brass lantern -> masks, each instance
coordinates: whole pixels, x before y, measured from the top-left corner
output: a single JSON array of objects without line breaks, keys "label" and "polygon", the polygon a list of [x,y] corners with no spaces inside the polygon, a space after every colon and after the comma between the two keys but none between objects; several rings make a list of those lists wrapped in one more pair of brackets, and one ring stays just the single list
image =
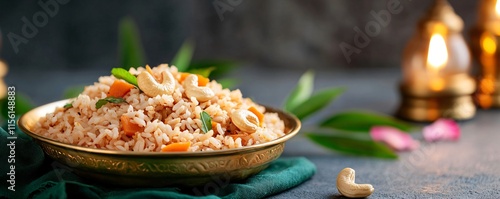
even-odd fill
[{"label": "brass lantern", "polygon": [[472,51],[474,56],[480,65],[480,69],[478,79],[478,87],[475,96],[476,102],[479,107],[487,109],[488,108],[500,108],[500,62],[499,64],[500,56],[500,52],[498,48],[500,40],[500,1],[494,0],[482,0],[480,3],[479,17],[476,26],[471,30]]},{"label": "brass lantern", "polygon": [[403,77],[400,87],[400,92],[402,100],[396,116],[409,120],[423,122],[429,122],[434,121],[440,118],[451,118],[460,120],[469,119],[475,115],[476,109],[471,96],[475,90],[475,81],[469,74],[471,67],[471,56],[467,45],[461,33],[463,29],[463,21],[454,11],[450,4],[445,0],[436,0],[432,7],[425,16],[418,24],[416,33],[409,42],[404,52],[402,63]]}]

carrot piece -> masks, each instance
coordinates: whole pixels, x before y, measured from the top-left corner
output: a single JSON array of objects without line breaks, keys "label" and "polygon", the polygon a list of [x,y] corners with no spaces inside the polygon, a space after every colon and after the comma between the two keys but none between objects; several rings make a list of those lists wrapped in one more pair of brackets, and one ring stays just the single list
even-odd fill
[{"label": "carrot piece", "polygon": [[127,136],[132,136],[137,132],[142,132],[144,128],[135,123],[131,123],[133,122],[125,115],[122,115],[120,118],[122,126],[123,131],[124,131]]},{"label": "carrot piece", "polygon": [[197,74],[198,78],[198,86],[205,86],[210,82],[209,78],[207,78]]},{"label": "carrot piece", "polygon": [[133,85],[121,80],[115,80],[111,86],[107,94],[108,97],[122,97],[128,93],[133,87],[134,89],[134,85]]},{"label": "carrot piece", "polygon": [[264,114],[263,114],[256,109],[258,108],[256,108],[253,106],[248,109],[248,110],[256,115],[259,120],[259,126],[262,126],[264,121]]},{"label": "carrot piece", "polygon": [[[198,86],[205,86],[210,82],[209,78],[207,78],[201,75],[197,74],[194,75],[197,75],[198,79]],[[191,75],[191,73],[180,73],[180,75],[179,82],[183,82],[187,76]]]},{"label": "carrot piece", "polygon": [[161,151],[164,152],[178,152],[187,151],[189,148],[191,144],[191,142],[180,142],[176,143],[172,143],[167,145],[163,145],[161,148]]},{"label": "carrot piece", "polygon": [[181,71],[179,81],[181,84],[189,74],[190,76],[190,73],[182,73]]},{"label": "carrot piece", "polygon": [[215,133],[216,132],[217,124],[217,122],[211,121],[212,131],[213,129]]}]

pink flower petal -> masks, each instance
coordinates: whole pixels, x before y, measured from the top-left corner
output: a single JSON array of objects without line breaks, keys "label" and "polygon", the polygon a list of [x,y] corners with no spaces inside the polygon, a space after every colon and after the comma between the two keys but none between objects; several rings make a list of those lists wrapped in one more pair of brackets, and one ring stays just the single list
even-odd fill
[{"label": "pink flower petal", "polygon": [[384,142],[392,148],[398,151],[408,150],[412,150],[418,148],[419,144],[419,142],[414,140],[413,139],[409,134],[403,132],[398,129],[392,127],[382,126],[376,126],[371,128],[370,133],[371,136],[374,141],[380,141]]},{"label": "pink flower petal", "polygon": [[450,119],[439,119],[432,124],[427,126],[423,128],[423,135],[425,140],[429,142],[431,142],[441,140],[451,140],[455,141],[459,139],[461,134],[460,132],[460,128],[456,122],[454,120]]}]

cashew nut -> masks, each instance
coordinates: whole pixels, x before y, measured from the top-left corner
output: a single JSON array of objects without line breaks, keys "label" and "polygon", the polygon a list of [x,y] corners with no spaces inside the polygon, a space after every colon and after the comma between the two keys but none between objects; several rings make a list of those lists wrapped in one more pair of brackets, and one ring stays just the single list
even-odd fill
[{"label": "cashew nut", "polygon": [[186,95],[190,98],[195,97],[198,101],[202,102],[207,101],[214,97],[216,95],[215,94],[210,88],[206,87],[198,87],[198,78],[196,75],[192,74],[187,76],[183,82],[183,87],[184,85]]},{"label": "cashew nut", "polygon": [[354,198],[359,198],[366,197],[372,194],[374,190],[373,186],[370,184],[356,184],[355,181],[355,170],[354,170],[350,168],[344,168],[344,169],[340,171],[337,177],[337,188],[339,192],[343,195],[347,197]]},{"label": "cashew nut", "polygon": [[258,127],[259,123],[259,119],[258,118],[255,114],[248,110],[244,109],[239,109],[241,110],[236,110],[232,112],[231,117],[233,124],[241,130],[247,132],[252,133],[256,131]]},{"label": "cashew nut", "polygon": [[174,92],[175,88],[175,80],[172,74],[168,71],[163,71],[162,74],[162,82],[161,84],[157,82],[150,72],[144,71],[138,75],[137,80],[138,85],[141,90],[147,95],[151,97],[154,97],[158,95],[168,94],[172,94]]}]

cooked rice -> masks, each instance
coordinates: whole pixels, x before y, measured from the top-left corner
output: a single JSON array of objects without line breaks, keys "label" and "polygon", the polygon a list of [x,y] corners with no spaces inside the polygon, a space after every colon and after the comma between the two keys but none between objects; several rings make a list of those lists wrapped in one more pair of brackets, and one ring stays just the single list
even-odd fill
[{"label": "cooked rice", "polygon": [[[150,97],[135,88],[123,97],[127,103],[109,103],[96,110],[95,104],[98,100],[107,97],[108,90],[116,78],[112,76],[103,76],[93,85],[85,87],[84,91],[72,102],[72,108],[60,107],[40,119],[35,127],[35,133],[62,142],[86,147],[104,149],[124,151],[161,151],[161,146],[179,142],[192,142],[189,151],[207,151],[237,148],[267,142],[278,138],[284,135],[284,124],[276,113],[265,113],[263,125],[255,133],[241,132],[232,122],[230,116],[231,111],[239,109],[247,109],[252,106],[256,107],[263,114],[266,109],[247,98],[243,98],[240,90],[223,89],[221,85],[213,80],[206,85],[217,95],[208,101],[201,103],[194,98],[188,99],[185,94],[183,86],[177,81],[175,90],[172,95],[162,95]],[[120,123],[120,117],[125,114],[135,123],[144,128],[144,132],[139,132],[132,136],[126,136]],[[216,124],[213,129],[206,133],[201,132],[202,122],[199,115],[203,111],[207,112]],[[175,66],[169,67],[166,63],[152,69],[154,75],[159,77],[162,71],[169,70],[179,80],[180,74]],[[137,75],[146,69],[140,67],[136,69],[129,69],[132,74]]]}]

